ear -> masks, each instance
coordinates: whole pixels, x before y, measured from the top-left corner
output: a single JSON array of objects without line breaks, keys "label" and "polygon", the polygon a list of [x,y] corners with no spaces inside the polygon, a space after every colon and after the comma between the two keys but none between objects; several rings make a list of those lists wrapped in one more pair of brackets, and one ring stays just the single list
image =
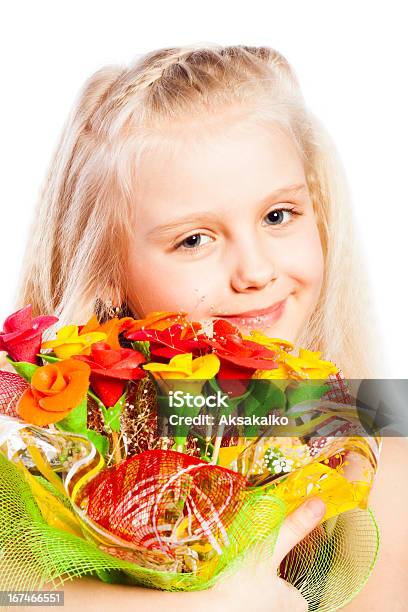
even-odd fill
[{"label": "ear", "polygon": [[117,316],[117,311],[120,309],[115,305],[113,303],[110,299],[104,301],[101,297],[97,297],[94,303],[94,311],[99,322],[101,324],[114,317]]},{"label": "ear", "polygon": [[118,318],[131,317],[135,319],[141,318],[138,313],[133,311],[129,306],[127,302],[122,302],[119,307],[118,310],[118,315],[117,313]]}]

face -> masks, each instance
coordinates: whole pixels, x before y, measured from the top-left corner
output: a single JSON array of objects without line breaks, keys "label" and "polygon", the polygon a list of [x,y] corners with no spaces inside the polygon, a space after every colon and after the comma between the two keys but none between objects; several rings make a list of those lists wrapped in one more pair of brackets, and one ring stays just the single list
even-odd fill
[{"label": "face", "polygon": [[128,302],[134,313],[141,318],[153,311],[185,311],[190,320],[203,321],[222,317],[238,326],[245,335],[252,329],[258,329],[267,335],[286,339],[294,343],[315,308],[322,286],[324,264],[320,238],[301,159],[293,142],[278,126],[244,125],[236,122],[207,136],[191,138],[184,133],[172,140],[172,148],[161,146],[145,154],[139,171],[134,240],[129,252],[129,287]]}]

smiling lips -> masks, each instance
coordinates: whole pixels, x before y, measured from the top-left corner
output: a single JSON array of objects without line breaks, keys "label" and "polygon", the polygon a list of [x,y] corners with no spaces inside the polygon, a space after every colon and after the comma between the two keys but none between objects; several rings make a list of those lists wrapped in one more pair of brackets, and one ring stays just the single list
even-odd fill
[{"label": "smiling lips", "polygon": [[250,311],[232,315],[223,315],[217,318],[225,319],[234,324],[240,326],[246,326],[250,327],[259,324],[265,326],[270,325],[279,319],[283,312],[286,301],[286,297],[285,299],[266,309]]}]

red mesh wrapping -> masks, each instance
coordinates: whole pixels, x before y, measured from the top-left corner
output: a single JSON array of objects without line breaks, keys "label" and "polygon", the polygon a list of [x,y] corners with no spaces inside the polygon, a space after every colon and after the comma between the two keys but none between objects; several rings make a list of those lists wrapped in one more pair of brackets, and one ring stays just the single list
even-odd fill
[{"label": "red mesh wrapping", "polygon": [[144,452],[100,473],[84,488],[76,502],[86,509],[89,518],[120,538],[151,550],[156,549],[172,555],[175,547],[182,541],[204,540],[219,552],[223,543],[228,544],[226,531],[242,505],[245,496],[246,480],[243,476],[224,468],[206,463],[197,458],[173,451],[153,450]]},{"label": "red mesh wrapping", "polygon": [[349,387],[342,371],[339,369],[338,373],[329,375],[328,379],[330,386],[330,388],[324,396],[331,401],[346,404],[352,404],[352,396],[351,398]]},{"label": "red mesh wrapping", "polygon": [[27,381],[17,374],[15,373],[0,370],[0,413],[3,414],[14,417],[18,416],[16,412],[16,406],[19,398],[29,385]]}]

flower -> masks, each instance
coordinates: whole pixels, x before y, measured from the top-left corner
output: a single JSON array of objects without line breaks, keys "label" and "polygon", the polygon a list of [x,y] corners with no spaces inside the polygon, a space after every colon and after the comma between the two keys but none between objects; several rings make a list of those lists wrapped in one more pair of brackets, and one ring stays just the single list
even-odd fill
[{"label": "flower", "polygon": [[252,341],[243,338],[237,327],[221,319],[217,319],[214,323],[214,335],[212,339],[205,337],[203,341],[211,347],[215,351],[221,362],[218,378],[232,379],[241,378],[250,378],[254,371],[261,368],[266,370],[278,368],[275,359],[276,353],[262,345]]},{"label": "flower", "polygon": [[282,450],[276,447],[271,447],[267,449],[263,458],[259,463],[258,467],[262,470],[266,468],[273,474],[288,473],[292,470],[295,462],[293,459],[285,455]]},{"label": "flower", "polygon": [[102,332],[92,332],[83,334],[79,334],[78,326],[74,325],[68,325],[57,331],[57,338],[54,340],[47,341],[42,344],[42,349],[52,348],[56,356],[61,359],[66,359],[78,354],[82,354],[89,355],[90,351],[90,347],[92,344],[106,339],[106,334]]},{"label": "flower", "polygon": [[286,387],[290,384],[292,371],[290,367],[288,367],[286,363],[278,363],[278,368],[271,370],[265,370],[259,369],[254,372],[252,378],[255,379],[260,379],[273,380],[275,385],[279,387],[283,391],[285,391]]},{"label": "flower", "polygon": [[104,340],[112,349],[119,350],[121,347],[119,340],[119,336],[122,331],[131,327],[135,320],[131,317],[126,317],[120,318],[115,317],[100,325],[95,313],[85,325],[79,327],[79,332],[81,336],[92,332],[101,332],[105,334],[105,338],[101,338],[100,340]]},{"label": "flower", "polygon": [[290,382],[291,368],[284,362],[286,354],[293,349],[293,345],[289,342],[280,338],[270,338],[258,330],[252,330],[249,336],[242,336],[246,339],[252,340],[263,345],[271,350],[275,351],[276,355],[275,359],[278,365],[277,369],[267,370],[260,369],[255,371],[252,378],[257,379],[269,379],[274,380],[275,384],[281,388],[283,392]]},{"label": "flower", "polygon": [[193,322],[185,325],[174,324],[164,330],[148,329],[133,331],[129,330],[124,334],[127,339],[139,341],[149,341],[150,345],[150,352],[151,356],[157,358],[170,359],[176,355],[187,353],[191,353],[196,356],[202,356],[203,353],[208,353],[210,350],[205,340],[205,334],[196,334],[201,328],[200,323]]},{"label": "flower", "polygon": [[312,351],[300,348],[299,351],[299,356],[287,354],[285,356],[281,356],[285,364],[291,371],[291,375],[293,378],[304,379],[317,379],[326,380],[329,375],[338,373],[339,369],[332,362],[326,361],[320,359],[321,353],[320,351]]},{"label": "flower", "polygon": [[32,305],[30,304],[10,315],[5,321],[3,325],[3,330],[0,334],[0,350],[6,351],[11,359],[17,362],[22,361],[35,364],[37,363],[37,355],[40,351],[42,336],[42,332],[58,321],[58,317],[45,315],[32,318]]},{"label": "flower", "polygon": [[274,369],[278,366],[274,360],[275,352],[264,346],[250,340],[244,339],[237,327],[222,319],[216,319],[213,324],[213,334],[211,338],[205,337],[204,342],[216,352],[221,362],[217,380],[221,390],[227,393],[232,397],[239,397],[245,393],[253,373],[261,365],[266,369]]},{"label": "flower", "polygon": [[16,411],[19,416],[26,421],[36,425],[42,426],[57,422],[66,417],[72,409],[79,405],[87,393],[89,386],[90,369],[88,365],[72,359],[68,359],[43,366],[36,369],[32,377],[30,387],[24,391],[17,404]]},{"label": "flower", "polygon": [[[177,385],[167,382],[170,380],[205,380],[213,378],[219,370],[220,364],[218,357],[214,354],[209,354],[193,359],[193,353],[185,353],[187,354],[177,355],[172,358],[168,364],[153,362],[143,365],[144,369],[151,372],[156,380],[162,381],[161,388],[166,391],[177,389]],[[202,389],[203,384],[193,384],[193,386],[184,384],[180,385],[184,392],[191,391],[189,392],[200,393]]]},{"label": "flower", "polygon": [[270,468],[272,473],[278,474],[282,472],[287,473],[291,471],[293,463],[294,463],[293,460],[288,459],[284,457],[281,458],[277,459],[276,459],[271,462],[271,466]]},{"label": "flower", "polygon": [[299,349],[299,356],[292,355],[288,352],[294,348],[290,343],[280,339],[269,339],[258,332],[250,332],[260,343],[276,347],[277,353],[278,368],[275,370],[267,370],[259,369],[253,374],[253,378],[258,379],[271,379],[284,390],[289,384],[291,379],[299,380],[302,379],[319,379],[326,380],[330,374],[336,374],[339,370],[334,364],[328,361],[320,360],[321,352],[315,352],[304,349]]},{"label": "flower", "polygon": [[113,349],[105,342],[97,342],[91,346],[91,352],[90,356],[82,355],[77,355],[73,358],[88,364],[91,370],[90,380],[92,388],[106,407],[110,407],[114,406],[124,391],[126,385],[129,380],[140,379],[146,375],[139,365],[146,361],[145,357],[138,351],[132,349],[122,348],[118,350]]},{"label": "flower", "polygon": [[180,311],[179,313],[167,311],[155,311],[150,313],[146,318],[134,320],[133,324],[130,330],[132,332],[144,329],[154,329],[162,331],[175,324],[179,323],[184,324],[186,319],[187,313]]},{"label": "flower", "polygon": [[284,340],[280,338],[271,338],[265,335],[258,330],[251,330],[250,334],[249,336],[243,335],[243,339],[251,340],[257,343],[265,346],[271,350],[281,353],[282,351],[287,352],[291,351],[295,347],[288,341]]}]

